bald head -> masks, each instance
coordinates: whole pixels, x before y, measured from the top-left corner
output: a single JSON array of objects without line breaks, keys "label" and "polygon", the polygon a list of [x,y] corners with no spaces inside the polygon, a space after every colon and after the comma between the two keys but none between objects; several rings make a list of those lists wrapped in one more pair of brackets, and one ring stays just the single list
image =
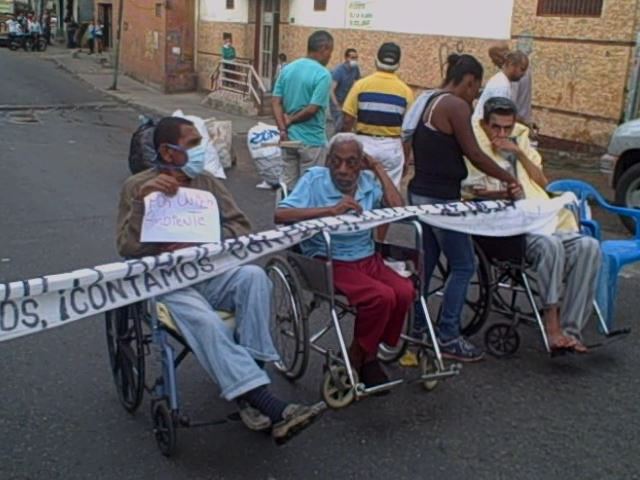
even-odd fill
[{"label": "bald head", "polygon": [[510,81],[515,82],[519,81],[526,73],[529,66],[528,56],[523,51],[516,51],[510,52],[506,55],[504,64],[502,70],[509,79]]},{"label": "bald head", "polygon": [[494,46],[489,49],[488,52],[490,58],[496,67],[500,68],[504,65],[506,57],[510,51],[508,44],[501,44],[503,45]]}]

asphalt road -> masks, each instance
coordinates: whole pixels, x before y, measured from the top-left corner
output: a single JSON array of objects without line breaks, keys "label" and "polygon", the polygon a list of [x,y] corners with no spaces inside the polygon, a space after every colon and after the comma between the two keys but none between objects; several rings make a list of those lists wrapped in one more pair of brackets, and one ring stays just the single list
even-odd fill
[{"label": "asphalt road", "polygon": [[[352,478],[562,479],[639,478],[640,461],[638,399],[640,392],[639,336],[634,331],[627,339],[583,357],[546,358],[534,329],[524,331],[524,344],[516,358],[504,361],[491,359],[464,369],[461,375],[427,394],[417,385],[405,385],[386,397],[369,399],[340,412],[328,412],[322,421],[284,447],[275,447],[267,437],[247,431],[238,423],[179,432],[179,454],[168,461],[158,453],[150,429],[147,400],[134,417],[120,408],[109,371],[102,316],[0,345],[0,479],[245,479]],[[0,117],[0,281],[22,279],[116,260],[114,237],[116,207],[120,185],[127,176],[126,159],[130,134],[136,123],[137,112],[125,108],[96,111],[82,105],[109,101],[48,63],[21,52],[0,51],[0,104],[76,104],[77,110],[37,111],[39,123],[16,125],[5,110]],[[194,360],[188,360],[179,376],[183,405],[191,417],[219,418],[232,411]],[[258,179],[244,156],[229,174],[228,185],[258,230],[271,225],[273,194],[253,188]],[[276,389],[286,397],[312,401],[318,398],[321,366],[316,358],[305,377],[293,386],[273,374]],[[634,273],[622,279],[617,324],[635,327],[638,279]]]}]

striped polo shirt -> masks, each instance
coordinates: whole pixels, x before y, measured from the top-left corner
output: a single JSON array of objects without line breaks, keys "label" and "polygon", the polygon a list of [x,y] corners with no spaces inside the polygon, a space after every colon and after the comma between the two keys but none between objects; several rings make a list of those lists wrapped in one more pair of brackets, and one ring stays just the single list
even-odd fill
[{"label": "striped polo shirt", "polygon": [[402,124],[404,115],[413,101],[413,93],[409,86],[405,83],[394,73],[379,71],[356,82],[350,91],[343,105],[343,112],[357,119],[356,132],[360,134],[388,137],[400,137]]}]

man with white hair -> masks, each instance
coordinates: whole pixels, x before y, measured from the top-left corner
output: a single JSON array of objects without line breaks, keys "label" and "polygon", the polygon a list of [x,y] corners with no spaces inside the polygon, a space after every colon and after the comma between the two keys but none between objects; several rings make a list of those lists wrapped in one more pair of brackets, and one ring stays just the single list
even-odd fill
[{"label": "man with white hair", "polygon": [[344,120],[342,130],[347,132],[355,130],[364,147],[366,153],[379,160],[391,178],[395,186],[399,187],[402,178],[405,160],[401,138],[401,129],[405,113],[413,101],[413,93],[409,86],[399,78],[395,72],[399,68],[401,56],[401,48],[396,43],[384,43],[379,49],[376,59],[376,72],[356,82],[350,91],[343,105]]},{"label": "man with white hair", "polygon": [[[412,281],[402,277],[384,264],[382,257],[375,250],[372,230],[363,230],[352,233],[335,235],[332,239],[332,249],[334,284],[336,289],[347,297],[349,303],[357,309],[354,338],[349,350],[349,357],[360,378],[368,387],[386,383],[389,379],[376,358],[378,347],[381,342],[391,346],[397,344],[407,313],[414,300],[415,293]],[[398,207],[404,204],[402,197],[381,163],[366,155],[362,145],[357,136],[351,133],[338,133],[331,140],[325,167],[312,167],[303,175],[290,195],[281,201],[275,213],[275,223],[291,223],[317,218],[352,213],[358,214],[363,211],[381,207]],[[300,245],[304,254],[310,256],[327,257],[326,246],[321,236],[318,235]]]}]

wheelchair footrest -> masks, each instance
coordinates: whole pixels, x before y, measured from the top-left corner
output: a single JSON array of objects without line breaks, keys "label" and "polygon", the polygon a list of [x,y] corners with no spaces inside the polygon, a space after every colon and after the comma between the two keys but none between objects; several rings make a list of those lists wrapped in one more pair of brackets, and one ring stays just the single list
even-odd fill
[{"label": "wheelchair footrest", "polygon": [[620,329],[609,331],[609,332],[606,336],[606,338],[611,338],[623,335],[627,335],[631,333],[631,328],[622,328],[624,329]]},{"label": "wheelchair footrest", "polygon": [[632,332],[630,328],[623,328],[625,329],[612,330],[608,334],[604,336],[605,340],[600,342],[597,342],[593,344],[588,344],[585,346],[589,349],[594,349],[606,346],[617,341],[621,340]]}]

